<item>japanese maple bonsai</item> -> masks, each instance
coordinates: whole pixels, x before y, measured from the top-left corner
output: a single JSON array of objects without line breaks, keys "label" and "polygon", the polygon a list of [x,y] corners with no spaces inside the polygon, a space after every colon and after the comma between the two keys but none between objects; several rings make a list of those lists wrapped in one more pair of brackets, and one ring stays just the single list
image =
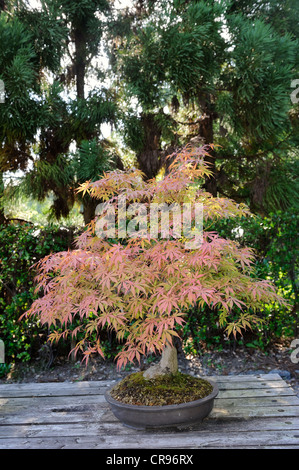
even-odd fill
[{"label": "japanese maple bonsai", "polygon": [[[56,330],[49,335],[50,342],[72,335],[73,340],[79,338],[74,348],[73,353],[80,351],[86,362],[92,353],[104,356],[100,332],[107,327],[115,332],[116,338],[124,345],[116,357],[118,368],[124,367],[129,362],[140,362],[141,357],[150,353],[162,353],[161,362],[142,373],[130,374],[131,386],[126,378],[111,391],[112,401],[123,400],[130,407],[147,405],[156,406],[147,395],[142,402],[142,392],[134,402],[132,391],[143,385],[161,381],[161,376],[165,376],[164,390],[170,388],[170,378],[176,381],[179,375],[188,401],[205,400],[205,395],[215,395],[217,387],[213,384],[205,389],[204,395],[188,399],[186,389],[191,390],[194,384],[183,382],[189,378],[178,374],[177,358],[173,340],[190,307],[196,303],[200,306],[207,305],[219,312],[219,325],[234,335],[261,321],[255,312],[264,302],[281,301],[269,281],[256,279],[253,272],[254,255],[252,249],[239,247],[236,242],[222,238],[215,232],[208,231],[209,224],[219,218],[249,215],[248,209],[244,206],[226,198],[214,197],[202,189],[201,182],[211,174],[204,157],[208,154],[206,146],[195,148],[188,146],[169,157],[171,162],[168,173],[162,178],[145,181],[139,170],[108,172],[97,182],[86,182],[77,190],[99,199],[101,214],[87,226],[85,231],[77,238],[75,250],[51,254],[38,263],[37,288],[42,294],[33,304],[27,314],[38,316],[42,324],[52,325]],[[183,220],[184,214],[178,220],[171,211],[167,220],[159,213],[155,225],[150,227],[149,212],[158,204],[178,209],[189,209],[189,226],[186,234],[181,232],[177,222]],[[203,221],[203,232],[198,232],[197,207],[202,207]],[[176,401],[168,401],[163,399],[164,407],[171,407]],[[238,319],[232,313],[236,306],[239,312]],[[73,323],[79,319],[80,323],[74,328]],[[198,382],[197,389],[206,384]]]}]

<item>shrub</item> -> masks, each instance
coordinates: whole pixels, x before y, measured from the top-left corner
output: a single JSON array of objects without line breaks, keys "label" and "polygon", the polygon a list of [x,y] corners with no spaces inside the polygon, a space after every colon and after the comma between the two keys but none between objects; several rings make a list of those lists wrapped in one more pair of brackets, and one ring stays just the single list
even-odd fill
[{"label": "shrub", "polygon": [[[255,216],[238,218],[222,219],[213,224],[212,229],[217,231],[224,238],[234,239],[242,246],[248,246],[254,249],[256,257],[254,265],[256,275],[262,279],[271,280],[276,287],[278,293],[289,302],[287,307],[277,302],[265,303],[257,313],[264,321],[255,331],[238,338],[240,342],[246,346],[264,348],[271,344],[279,338],[297,337],[298,313],[298,250],[297,237],[299,225],[299,216],[293,208],[287,211],[271,214],[267,217]],[[195,353],[200,350],[201,345],[216,345],[231,344],[227,339],[224,343],[223,331],[217,323],[217,313],[205,307],[205,309],[193,308],[189,311],[187,320],[182,333],[186,342],[185,346],[187,351],[191,350]]]},{"label": "shrub", "polygon": [[63,231],[57,227],[52,226],[46,227],[39,227],[28,224],[23,224],[0,226],[0,338],[5,342],[5,354],[6,362],[23,361],[28,361],[36,351],[47,338],[48,330],[38,319],[26,318],[19,321],[20,316],[29,309],[32,303],[37,297],[34,291],[33,281],[36,273],[31,267],[35,263],[49,253],[67,249],[71,242],[72,234],[68,231]]}]

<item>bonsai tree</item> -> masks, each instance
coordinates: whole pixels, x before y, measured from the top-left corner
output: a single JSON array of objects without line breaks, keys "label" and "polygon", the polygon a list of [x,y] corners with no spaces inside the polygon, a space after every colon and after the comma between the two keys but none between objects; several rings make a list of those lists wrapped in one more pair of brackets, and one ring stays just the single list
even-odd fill
[{"label": "bonsai tree", "polygon": [[[140,170],[121,171],[117,170],[105,173],[99,181],[83,183],[77,190],[99,200],[97,216],[76,240],[76,246],[74,250],[51,254],[38,262],[37,289],[43,295],[33,303],[27,315],[39,316],[41,323],[55,327],[49,338],[53,342],[70,335],[76,342],[72,353],[80,351],[86,363],[92,353],[104,356],[100,332],[107,327],[115,332],[117,339],[124,345],[116,357],[118,368],[125,366],[129,362],[140,361],[141,357],[149,353],[162,353],[161,363],[155,369],[155,373],[175,372],[177,365],[173,341],[190,307],[196,303],[202,305],[206,304],[219,312],[219,324],[226,328],[227,333],[235,335],[262,322],[256,312],[264,302],[284,301],[278,297],[269,281],[256,279],[253,270],[254,252],[249,248],[241,248],[233,241],[222,238],[215,232],[209,231],[209,224],[217,218],[249,215],[249,210],[245,206],[226,198],[214,197],[201,188],[205,179],[211,172],[206,161],[207,147],[195,148],[189,146],[169,156],[170,162],[169,171],[164,177],[145,181]],[[236,310],[240,313],[236,319]]]}]

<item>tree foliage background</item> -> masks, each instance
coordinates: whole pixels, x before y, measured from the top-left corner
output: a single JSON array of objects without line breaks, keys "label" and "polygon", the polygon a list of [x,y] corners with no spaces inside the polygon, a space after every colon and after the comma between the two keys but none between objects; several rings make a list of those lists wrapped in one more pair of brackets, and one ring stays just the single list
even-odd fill
[{"label": "tree foliage background", "polygon": [[[120,5],[118,1],[100,0],[43,0],[36,2],[21,0],[0,0],[0,78],[5,86],[5,101],[0,104],[0,223],[3,227],[0,244],[7,247],[7,226],[21,218],[32,221],[29,205],[40,204],[40,223],[72,223],[74,214],[82,219],[82,225],[93,219],[97,202],[87,195],[82,197],[75,191],[79,184],[87,180],[95,181],[106,170],[136,166],[144,172],[146,179],[163,176],[168,170],[168,154],[190,142],[194,144],[218,144],[207,157],[215,176],[206,180],[203,187],[213,195],[226,196],[248,204],[255,217],[233,226],[230,221],[218,228],[228,237],[243,230],[240,242],[245,241],[258,251],[261,276],[274,278],[292,305],[272,327],[277,334],[296,334],[298,299],[298,253],[296,247],[296,235],[298,231],[298,148],[299,138],[298,99],[291,100],[292,81],[299,78],[298,27],[299,5],[296,0],[205,0],[137,0]],[[8,294],[2,261],[0,268],[1,273],[0,296],[8,302]],[[26,208],[21,214],[17,211],[18,201],[25,201]],[[268,318],[275,309],[269,307]],[[190,316],[190,324],[198,320]],[[290,325],[283,329],[282,322]]]}]

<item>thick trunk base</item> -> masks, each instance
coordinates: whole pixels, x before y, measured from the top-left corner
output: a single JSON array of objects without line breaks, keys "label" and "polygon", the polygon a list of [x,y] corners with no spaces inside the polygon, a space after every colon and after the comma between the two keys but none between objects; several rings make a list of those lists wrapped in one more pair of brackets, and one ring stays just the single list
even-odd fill
[{"label": "thick trunk base", "polygon": [[178,370],[178,366],[177,349],[171,345],[167,345],[162,354],[161,359],[159,363],[149,367],[143,374],[144,378],[148,379],[152,379],[158,376],[165,375],[175,374]]}]

